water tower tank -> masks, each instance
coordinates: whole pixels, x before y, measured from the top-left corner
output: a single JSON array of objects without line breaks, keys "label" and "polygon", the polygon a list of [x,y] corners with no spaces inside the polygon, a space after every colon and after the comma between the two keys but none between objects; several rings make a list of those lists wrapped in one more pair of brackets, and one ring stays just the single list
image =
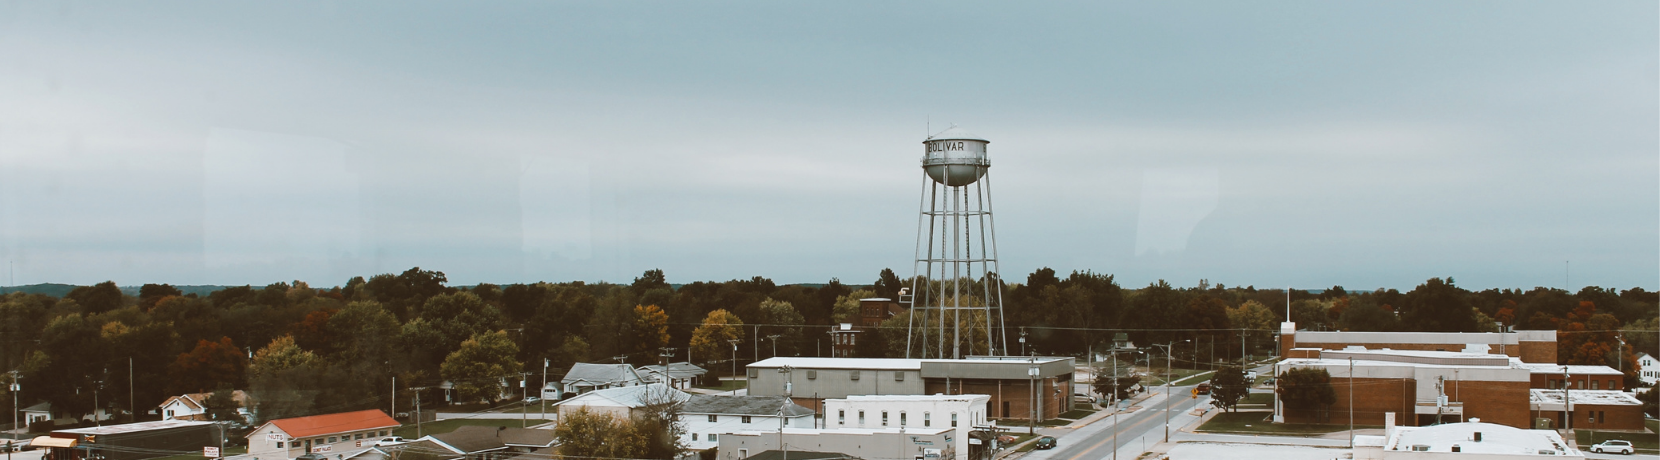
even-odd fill
[{"label": "water tower tank", "polygon": [[952,187],[970,185],[986,174],[989,163],[986,157],[986,145],[990,142],[953,125],[948,129],[932,136],[925,140],[925,155],[923,159],[923,168],[930,178],[939,183]]}]

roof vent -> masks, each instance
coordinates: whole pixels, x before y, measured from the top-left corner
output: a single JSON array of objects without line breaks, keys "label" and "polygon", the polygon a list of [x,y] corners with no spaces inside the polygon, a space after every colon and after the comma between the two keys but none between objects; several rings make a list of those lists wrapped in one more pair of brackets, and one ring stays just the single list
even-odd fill
[{"label": "roof vent", "polygon": [[1473,441],[1476,442],[1481,442],[1482,440],[1482,432],[1477,431],[1473,433]]}]

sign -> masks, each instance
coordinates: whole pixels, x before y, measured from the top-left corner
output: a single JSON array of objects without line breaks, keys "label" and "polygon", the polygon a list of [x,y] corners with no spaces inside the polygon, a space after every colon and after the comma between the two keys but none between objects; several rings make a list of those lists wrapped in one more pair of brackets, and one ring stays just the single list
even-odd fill
[{"label": "sign", "polygon": [[361,448],[363,444],[364,443],[360,440],[356,441],[355,442],[355,447]]},{"label": "sign", "polygon": [[287,441],[286,436],[281,433],[275,432],[270,432],[266,434],[266,440],[271,441]]},{"label": "sign", "polygon": [[203,456],[210,458],[216,458],[220,457],[220,449],[217,447],[203,447]]},{"label": "sign", "polygon": [[332,452],[332,445],[328,444],[321,445],[315,446],[312,450],[313,453],[317,453]]}]

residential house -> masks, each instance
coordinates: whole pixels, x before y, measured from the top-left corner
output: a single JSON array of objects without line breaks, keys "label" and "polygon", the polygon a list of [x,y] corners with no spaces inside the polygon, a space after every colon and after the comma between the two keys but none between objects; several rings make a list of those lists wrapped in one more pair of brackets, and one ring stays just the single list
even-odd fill
[{"label": "residential house", "polygon": [[[158,410],[164,420],[209,420],[206,411],[206,401],[211,397],[212,393],[194,393],[170,397],[160,405]],[[237,411],[245,421],[251,419],[247,395],[241,390],[233,390],[231,399],[236,402],[239,407]]]},{"label": "residential house", "polygon": [[372,447],[374,442],[387,436],[400,424],[381,410],[366,410],[360,411],[272,420],[251,431],[246,437],[248,441],[248,453],[254,457],[292,459],[308,453],[340,452],[351,449]]},{"label": "residential house", "polygon": [[1638,375],[1639,379],[1644,385],[1653,386],[1660,382],[1660,360],[1646,353],[1637,353],[1637,363],[1641,367]]},{"label": "residential house", "polygon": [[661,365],[654,365],[644,366],[637,369],[638,374],[647,382],[667,383],[674,388],[684,390],[692,386],[697,378],[707,373],[705,369],[687,362],[679,362],[677,363],[669,363],[666,367]]},{"label": "residential house", "polygon": [[51,404],[44,401],[19,410],[22,415],[24,424],[29,425],[54,419],[52,411]]},{"label": "residential house", "polygon": [[391,446],[374,448],[374,451],[384,452],[384,457],[388,460],[456,460],[464,458],[465,454],[459,453],[454,450],[428,438]]},{"label": "residential house", "polygon": [[565,420],[570,414],[580,410],[585,410],[591,413],[600,413],[622,418],[631,418],[644,415],[643,410],[648,406],[661,403],[684,402],[690,397],[687,393],[671,388],[664,384],[654,383],[650,384],[620,387],[591,391],[553,404],[560,420]]},{"label": "residential house", "polygon": [[680,408],[681,419],[685,426],[683,440],[692,450],[703,450],[719,446],[719,436],[740,431],[776,429],[783,427],[798,428],[815,428],[814,410],[796,404],[784,396],[736,396],[691,394]]},{"label": "residential house", "polygon": [[580,394],[596,390],[611,388],[641,385],[645,383],[633,366],[625,364],[605,364],[575,363],[561,381],[563,393],[574,394]]}]

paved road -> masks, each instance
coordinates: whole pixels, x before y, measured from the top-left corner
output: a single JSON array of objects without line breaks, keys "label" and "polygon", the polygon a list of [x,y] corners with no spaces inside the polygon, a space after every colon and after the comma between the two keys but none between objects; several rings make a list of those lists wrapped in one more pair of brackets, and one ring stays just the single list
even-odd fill
[{"label": "paved road", "polygon": [[[1138,404],[1140,408],[1134,412],[1119,414],[1116,422],[1109,416],[1089,425],[1059,435],[1056,449],[1045,451],[1036,451],[1026,456],[1021,460],[1038,460],[1057,459],[1061,460],[1102,459],[1113,459],[1114,432],[1117,431],[1118,458],[1133,459],[1148,448],[1162,441],[1164,437],[1166,399],[1164,394],[1156,394]],[[1197,419],[1188,412],[1195,407],[1203,407],[1209,403],[1209,397],[1191,398],[1192,385],[1172,388],[1176,398],[1169,401],[1171,431],[1173,436],[1178,428]],[[1052,430],[1048,430],[1052,436],[1058,434]],[[1163,393],[1163,388],[1157,388],[1157,392]]]}]

